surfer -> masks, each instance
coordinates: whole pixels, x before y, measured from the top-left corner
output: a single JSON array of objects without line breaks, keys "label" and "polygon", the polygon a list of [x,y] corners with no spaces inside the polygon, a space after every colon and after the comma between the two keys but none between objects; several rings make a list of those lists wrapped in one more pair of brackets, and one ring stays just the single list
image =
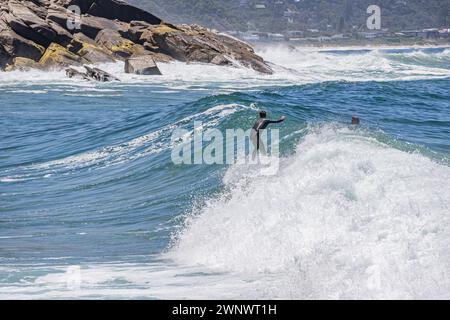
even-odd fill
[{"label": "surfer", "polygon": [[264,144],[260,139],[261,130],[262,130],[266,129],[269,124],[278,123],[284,122],[283,121],[287,118],[284,116],[280,118],[282,119],[278,120],[268,120],[266,119],[267,115],[266,111],[260,111],[259,114],[260,118],[256,121],[251,131],[251,140],[254,147],[253,156],[253,160],[260,149],[263,154],[266,154],[266,152]]},{"label": "surfer", "polygon": [[360,125],[360,118],[355,116],[353,116],[351,122],[352,125]]}]

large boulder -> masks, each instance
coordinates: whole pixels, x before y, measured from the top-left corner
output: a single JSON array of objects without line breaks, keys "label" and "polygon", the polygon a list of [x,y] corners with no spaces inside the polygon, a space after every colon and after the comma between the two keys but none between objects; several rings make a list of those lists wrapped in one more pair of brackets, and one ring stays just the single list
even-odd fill
[{"label": "large boulder", "polygon": [[145,41],[141,41],[141,36],[148,30],[153,28],[153,26],[145,22],[141,21],[131,21],[128,26],[127,30],[124,31],[122,30],[119,31],[123,37],[124,37],[136,43],[144,44],[142,43]]},{"label": "large boulder", "polygon": [[108,73],[102,70],[97,68],[93,68],[86,66],[83,67],[86,69],[86,73],[87,77],[95,80],[101,82],[120,81],[119,79]]},{"label": "large boulder", "polygon": [[113,57],[113,53],[90,38],[80,32],[73,35],[74,40],[82,44],[76,54],[82,57],[91,63],[97,63],[112,62],[117,61]]},{"label": "large boulder", "polygon": [[120,31],[118,30],[126,31],[129,27],[125,24],[120,22],[109,20],[104,18],[85,15],[81,17],[80,22],[81,32],[92,39],[95,39],[99,33],[103,30],[107,30]]},{"label": "large boulder", "polygon": [[86,66],[84,66],[84,67],[86,71],[84,73],[77,70],[73,68],[67,68],[66,71],[66,76],[70,78],[76,78],[86,80],[93,80],[101,82],[117,81],[121,81],[119,79],[108,73],[102,70],[97,68],[93,68]]},{"label": "large boulder", "polygon": [[105,29],[100,32],[95,39],[98,44],[108,49],[114,54],[119,57],[124,58],[131,56],[133,52],[132,49],[135,44],[131,40],[123,38],[117,31],[109,29]]},{"label": "large boulder", "polygon": [[145,56],[141,56],[129,58],[125,60],[125,73],[129,73],[141,75],[162,75],[162,74],[155,62],[152,55],[147,55]]},{"label": "large boulder", "polygon": [[111,52],[94,44],[83,42],[82,45],[81,49],[76,54],[83,58],[87,61],[94,64],[97,63],[113,62],[116,60],[111,56]]},{"label": "large boulder", "polygon": [[68,68],[65,70],[67,78],[73,78],[85,80],[89,80],[89,79],[86,74],[86,73],[81,72],[73,68]]},{"label": "large boulder", "polygon": [[56,23],[65,29],[67,29],[67,24],[68,18],[69,16],[66,8],[58,5],[54,3],[52,3],[48,8],[46,20],[48,21],[52,21]]},{"label": "large boulder", "polygon": [[158,27],[153,29],[142,36],[142,38],[149,42],[151,41],[156,44],[159,49],[164,53],[173,57],[177,60],[185,62],[188,61],[189,52],[194,44],[191,36],[180,31],[179,30],[167,25],[162,25]]},{"label": "large boulder", "polygon": [[39,44],[46,47],[53,41],[55,40],[56,34],[54,30],[42,19],[27,7],[21,3],[14,1],[9,1],[9,12],[2,12],[3,18],[11,28],[14,31],[18,34]]},{"label": "large boulder", "polygon": [[3,18],[14,32],[21,36],[34,42],[45,47],[49,45],[49,40],[35,31],[29,26],[19,18],[13,15],[8,13],[4,13]]},{"label": "large boulder", "polygon": [[44,68],[60,67],[64,67],[72,65],[80,65],[86,63],[87,61],[58,44],[52,43],[47,49],[42,57],[39,62]]},{"label": "large boulder", "polygon": [[46,20],[46,17],[48,12],[48,8],[51,4],[53,0],[24,0],[19,0],[19,2],[27,2],[26,5],[29,8],[39,17],[44,20]]},{"label": "large boulder", "polygon": [[12,57],[22,57],[31,59],[37,61],[41,58],[45,50],[45,48],[19,35],[10,29],[0,31],[0,42],[3,46],[7,53]]},{"label": "large boulder", "polygon": [[72,34],[67,30],[55,22],[53,21],[48,20],[47,22],[50,27],[54,30],[55,34],[55,38],[54,36],[55,42],[56,42],[64,46],[68,45],[72,42],[73,38]]},{"label": "large boulder", "polygon": [[42,66],[37,62],[33,60],[26,58],[20,57],[16,57],[5,67],[5,71],[11,71],[16,70],[27,71],[33,69],[42,69]]}]

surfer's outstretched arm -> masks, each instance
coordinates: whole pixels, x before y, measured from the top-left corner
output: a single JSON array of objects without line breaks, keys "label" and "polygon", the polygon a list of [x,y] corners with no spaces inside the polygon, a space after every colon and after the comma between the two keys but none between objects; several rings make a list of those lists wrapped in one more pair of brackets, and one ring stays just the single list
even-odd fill
[{"label": "surfer's outstretched arm", "polygon": [[284,116],[282,117],[278,120],[266,120],[266,123],[269,124],[280,123],[284,121],[285,121],[286,117]]}]

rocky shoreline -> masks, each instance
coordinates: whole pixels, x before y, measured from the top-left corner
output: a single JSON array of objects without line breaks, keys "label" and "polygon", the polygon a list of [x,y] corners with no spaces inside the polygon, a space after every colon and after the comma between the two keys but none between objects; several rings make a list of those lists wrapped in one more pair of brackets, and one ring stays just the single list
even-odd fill
[{"label": "rocky shoreline", "polygon": [[108,62],[125,61],[126,66],[125,71],[140,74],[160,74],[155,63],[174,61],[204,63],[227,66],[246,67],[265,74],[273,74],[272,68],[256,54],[251,46],[237,39],[207,29],[197,25],[172,25],[145,11],[118,0],[0,0],[0,70],[5,71],[31,69],[49,70]]}]

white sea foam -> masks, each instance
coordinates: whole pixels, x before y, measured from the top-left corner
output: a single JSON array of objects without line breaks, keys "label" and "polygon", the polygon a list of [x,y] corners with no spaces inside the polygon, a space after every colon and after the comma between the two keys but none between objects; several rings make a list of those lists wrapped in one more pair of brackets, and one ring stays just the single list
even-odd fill
[{"label": "white sea foam", "polygon": [[[186,227],[179,235],[177,243],[167,255],[181,265],[203,266],[210,270],[240,274],[242,278],[260,276],[261,297],[277,298],[426,298],[439,297],[450,292],[450,255],[447,250],[450,243],[450,194],[441,191],[450,189],[450,168],[436,163],[423,156],[400,151],[349,130],[327,126],[307,135],[298,147],[297,154],[287,160],[277,177],[243,177],[240,166],[230,167],[224,180],[230,190],[220,198],[209,200],[205,206],[188,218]],[[265,280],[273,277],[279,279],[274,282]]]},{"label": "white sea foam", "polygon": [[363,81],[376,80],[380,81],[399,80],[408,80],[423,79],[429,77],[446,77],[450,76],[449,68],[439,68],[429,64],[429,59],[442,59],[442,57],[446,57],[450,58],[448,52],[436,53],[424,53],[423,51],[398,53],[394,55],[405,57],[415,56],[417,59],[415,64],[407,63],[391,58],[393,54],[387,53],[380,49],[375,49],[367,52],[361,51],[351,54],[336,54],[345,49],[327,50],[307,49],[287,50],[282,46],[266,49],[261,52],[265,59],[274,63],[277,65],[288,69],[284,71],[279,70],[279,73],[285,75],[286,72],[291,71],[290,80],[295,81],[292,77],[295,73],[297,80],[306,83],[328,81]]},{"label": "white sea foam", "polygon": [[[230,167],[224,177],[225,190],[221,197],[211,199],[190,215],[171,249],[150,263],[132,264],[120,263],[85,265],[81,267],[80,290],[67,290],[66,267],[45,267],[31,266],[21,271],[28,275],[20,284],[3,284],[0,298],[55,298],[94,298],[104,296],[119,298],[247,298],[404,299],[448,299],[450,290],[450,256],[449,252],[450,194],[450,168],[432,161],[420,154],[401,151],[382,143],[362,132],[332,125],[308,127],[308,133],[297,147],[297,152],[284,160],[279,175],[267,177],[248,174],[247,168],[236,165]],[[9,266],[0,266],[0,273],[8,271]]]},{"label": "white sea foam", "polygon": [[[261,75],[251,69],[215,66],[200,64],[186,64],[179,62],[159,65],[164,76],[160,77],[143,77],[125,74],[121,75],[121,79],[126,82],[153,83],[161,83],[161,79],[170,86],[185,89],[194,85],[207,86],[212,83],[220,83],[222,90],[248,88],[271,85],[287,85],[313,83],[327,81],[332,81],[405,80],[423,79],[429,77],[445,77],[450,76],[450,70],[428,65],[430,59],[450,58],[450,53],[445,51],[438,53],[426,53],[420,50],[412,52],[398,53],[397,55],[409,57],[413,56],[417,57],[416,64],[404,63],[390,59],[391,54],[382,51],[376,48],[365,54],[349,54],[337,55],[324,50],[307,48],[299,48],[293,51],[285,46],[260,48],[259,52],[266,60],[274,64],[275,75]],[[122,73],[120,64],[104,66],[112,73],[118,74]]]},{"label": "white sea foam", "polygon": [[[332,49],[300,48],[292,50],[284,46],[261,47],[257,52],[274,65],[275,75],[262,75],[250,69],[198,64],[187,64],[179,62],[158,64],[164,76],[142,76],[124,73],[123,62],[102,64],[97,66],[119,77],[121,82],[101,84],[75,79],[67,79],[63,71],[44,72],[40,71],[17,71],[0,73],[0,88],[4,86],[57,84],[63,88],[77,86],[79,94],[94,88],[119,88],[130,84],[151,85],[156,85],[176,90],[205,90],[213,84],[218,84],[221,91],[232,90],[272,85],[287,85],[313,83],[327,81],[411,80],[450,76],[450,71],[444,62],[440,65],[435,63],[440,61],[447,62],[450,58],[450,50],[444,50],[440,52],[428,52],[418,49],[412,52],[388,53],[378,48],[374,48],[368,52],[362,51],[358,54],[333,54]],[[410,58],[410,61],[402,61],[399,57]],[[60,88],[50,88],[50,90],[57,90]],[[371,48],[361,48],[367,50]],[[345,50],[341,48],[336,50]]]},{"label": "white sea foam", "polygon": [[[183,267],[171,265],[170,260],[163,263],[137,264],[117,263],[80,266],[80,288],[68,288],[68,282],[72,279],[67,272],[67,266],[50,267],[46,266],[20,267],[14,266],[13,271],[26,272],[29,276],[18,284],[2,284],[0,292],[0,299],[29,299],[31,295],[34,299],[43,298],[71,299],[76,298],[97,299],[105,295],[111,298],[128,299],[153,299],[166,299],[196,297],[207,299],[212,298],[208,290],[198,291],[199,287],[204,288],[209,288],[215,291],[215,297],[226,298],[231,295],[239,297],[249,284],[231,275],[223,275],[205,274],[203,269],[190,267]],[[0,266],[0,274],[12,271],[9,266]],[[34,272],[38,276],[33,276]]]},{"label": "white sea foam", "polygon": [[21,93],[38,94],[45,94],[49,92],[46,90],[13,90],[9,92],[14,93]]}]

